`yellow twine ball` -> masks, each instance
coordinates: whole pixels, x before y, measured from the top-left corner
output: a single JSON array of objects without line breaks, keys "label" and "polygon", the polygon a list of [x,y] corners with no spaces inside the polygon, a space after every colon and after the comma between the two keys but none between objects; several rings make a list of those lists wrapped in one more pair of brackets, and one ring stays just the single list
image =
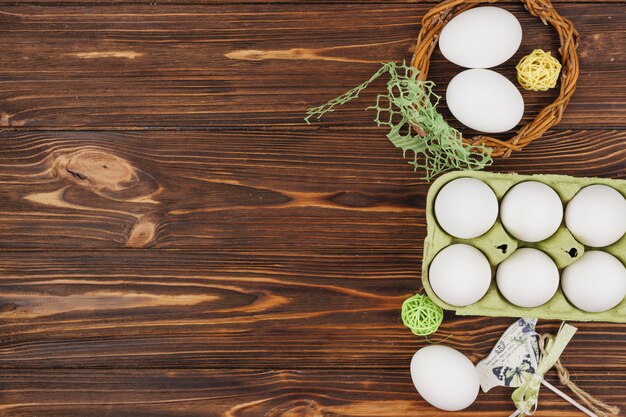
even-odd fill
[{"label": "yellow twine ball", "polygon": [[560,62],[548,52],[546,52],[541,49],[535,49],[532,53],[522,58],[516,67],[517,73],[517,79],[520,85],[526,90],[539,91],[545,91],[556,86],[562,66]]},{"label": "yellow twine ball", "polygon": [[427,295],[416,294],[405,300],[402,306],[401,317],[404,324],[407,327],[416,335],[421,336],[426,336],[437,331],[443,320],[443,312],[442,308],[433,302]]}]

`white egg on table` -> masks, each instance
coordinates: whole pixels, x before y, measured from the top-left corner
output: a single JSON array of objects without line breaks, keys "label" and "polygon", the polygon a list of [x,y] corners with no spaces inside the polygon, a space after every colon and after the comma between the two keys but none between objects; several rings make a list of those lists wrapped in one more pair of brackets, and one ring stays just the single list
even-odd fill
[{"label": "white egg on table", "polygon": [[592,313],[606,311],[618,305],[626,295],[626,269],[619,259],[608,253],[601,251],[588,251],[578,260],[564,269],[562,273],[562,289],[567,299],[579,309]]},{"label": "white egg on table", "polygon": [[498,217],[498,200],[493,190],[482,181],[472,178],[459,178],[446,183],[437,194],[434,205],[435,216],[440,227],[454,237],[466,239],[475,238],[484,234],[492,227]]},{"label": "white egg on table", "polygon": [[439,41],[439,47],[444,57],[455,64],[468,68],[489,68],[502,64],[514,55],[521,44],[522,38],[522,28],[516,17],[506,10],[496,7],[487,6],[470,9],[455,16],[442,30]]},{"label": "white egg on table", "polygon": [[541,251],[533,248],[521,248],[516,251],[498,265],[496,272],[496,280],[499,291],[508,301],[520,307],[537,307],[543,305],[555,295],[559,285],[559,271],[553,260],[547,255]]},{"label": "white egg on table", "polygon": [[566,206],[565,215],[565,222],[568,229],[577,240],[585,245],[593,247],[602,247],[610,245],[620,239],[626,232],[626,199],[617,190],[605,185],[596,184],[585,187],[578,192]]},{"label": "white egg on table", "polygon": [[534,181],[527,181],[518,184],[509,189],[503,198],[500,207],[500,215],[503,226],[513,236],[523,241],[530,242],[538,242],[546,239],[554,234],[562,223],[563,215],[563,205],[557,193],[546,184]]},{"label": "white egg on table", "polygon": [[489,288],[491,281],[491,266],[483,253],[474,247],[466,244],[454,244],[444,248],[435,256],[430,265],[428,277],[431,288],[440,299],[449,304],[456,306],[465,306],[475,303],[485,295]]},{"label": "white egg on table", "polygon": [[481,132],[490,133],[506,132],[512,129],[521,121],[524,111],[524,101],[522,95],[513,83],[499,73],[485,69],[470,69],[457,74],[449,83],[446,92],[446,102],[449,109],[455,118],[464,125],[470,128]]},{"label": "white egg on table", "polygon": [[447,411],[458,411],[466,408],[473,404],[479,392],[480,382],[478,373],[475,367],[469,359],[457,350],[441,345],[432,345],[421,348],[414,355],[410,364],[411,377],[415,387],[424,400],[435,407]]}]

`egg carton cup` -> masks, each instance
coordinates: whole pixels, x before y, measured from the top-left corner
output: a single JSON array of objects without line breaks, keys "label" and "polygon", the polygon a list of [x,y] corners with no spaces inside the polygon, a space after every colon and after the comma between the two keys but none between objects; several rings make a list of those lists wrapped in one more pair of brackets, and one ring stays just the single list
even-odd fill
[{"label": "egg carton cup", "polygon": [[[504,141],[484,135],[480,135],[470,138],[464,138],[464,142],[477,146],[487,146],[492,148],[492,157],[508,157],[514,151],[518,151],[540,137],[553,126],[560,122],[564,111],[574,93],[579,73],[579,65],[577,53],[579,35],[572,22],[558,13],[549,0],[521,0],[528,12],[533,16],[538,17],[545,25],[550,24],[555,28],[560,40],[561,70],[559,94],[555,101],[540,111],[533,121],[522,127],[509,141]],[[430,59],[444,26],[457,15],[483,3],[492,5],[500,0],[444,0],[426,13],[422,20],[422,26],[418,36],[414,54],[410,64],[419,70],[419,79],[426,81],[430,65]]]},{"label": "egg carton cup", "polygon": [[[506,300],[498,290],[495,278],[495,271],[500,263],[520,248],[527,247],[539,249],[552,258],[561,273],[563,269],[577,260],[588,250],[600,250],[610,253],[626,265],[626,235],[612,245],[602,248],[588,248],[576,240],[563,223],[554,235],[543,241],[534,243],[523,242],[510,235],[503,226],[499,217],[491,229],[481,236],[473,239],[463,239],[454,237],[444,231],[437,223],[434,212],[434,201],[440,189],[447,183],[458,178],[474,178],[482,181],[492,188],[500,202],[508,190],[516,184],[527,181],[538,181],[551,187],[559,196],[564,206],[572,199],[577,192],[586,186],[596,184],[606,185],[615,189],[626,198],[626,181],[622,180],[597,178],[579,178],[562,175],[534,175],[504,174],[470,171],[455,171],[443,175],[432,184],[428,192],[426,205],[427,235],[424,244],[424,251],[422,267],[422,281],[425,291],[432,300],[444,309],[455,311],[457,315],[476,315],[500,317],[525,317],[582,321],[626,322],[626,298],[614,308],[601,313],[591,313],[579,309],[569,302],[563,293],[560,285],[554,297],[542,306],[531,308],[518,307]],[[428,273],[431,262],[439,250],[456,243],[466,243],[482,251],[487,258],[492,268],[492,278],[489,290],[484,297],[474,304],[462,307],[450,305],[439,298],[430,285]]]}]

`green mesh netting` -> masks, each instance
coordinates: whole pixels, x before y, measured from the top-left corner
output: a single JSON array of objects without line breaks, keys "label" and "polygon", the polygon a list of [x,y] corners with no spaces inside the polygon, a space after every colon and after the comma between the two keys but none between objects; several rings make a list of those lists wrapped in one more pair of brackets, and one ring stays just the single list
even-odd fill
[{"label": "green mesh netting", "polygon": [[409,150],[412,157],[409,163],[417,170],[422,168],[425,172],[424,179],[429,180],[440,173],[451,170],[480,170],[492,163],[491,148],[483,146],[473,146],[463,142],[461,133],[450,126],[436,110],[440,97],[433,92],[434,82],[417,80],[419,70],[406,65],[392,62],[384,64],[369,80],[338,97],[318,107],[308,109],[305,121],[309,124],[312,117],[319,119],[326,113],[334,111],[335,106],[344,104],[358,97],[361,92],[383,74],[388,73],[390,78],[387,84],[387,93],[378,95],[376,105],[367,108],[376,110],[375,122],[380,126],[389,126],[388,139],[397,147],[402,149],[405,159]]}]

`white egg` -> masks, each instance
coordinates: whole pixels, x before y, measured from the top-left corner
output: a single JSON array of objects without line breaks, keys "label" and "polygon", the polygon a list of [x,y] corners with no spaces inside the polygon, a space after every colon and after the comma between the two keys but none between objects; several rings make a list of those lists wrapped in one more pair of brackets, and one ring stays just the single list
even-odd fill
[{"label": "white egg", "polygon": [[608,310],[618,305],[626,295],[626,268],[617,258],[605,252],[599,251],[588,251],[578,260],[564,269],[562,273],[562,288],[567,299],[579,309],[589,312],[600,312]]},{"label": "white egg", "polygon": [[522,248],[517,250],[505,260],[499,264],[496,273],[496,280],[499,291],[508,301],[520,307],[536,307],[544,304],[554,296],[559,286],[559,272],[555,263],[549,256],[539,250],[531,248]]},{"label": "white egg", "polygon": [[593,247],[602,247],[610,245],[620,239],[626,232],[626,200],[619,192],[612,188],[604,185],[590,185],[579,191],[567,205],[565,213],[565,224],[575,238],[585,245]]},{"label": "white egg", "polygon": [[433,406],[446,411],[458,411],[464,409],[473,404],[478,394],[480,383],[478,372],[470,360],[457,350],[441,345],[431,345],[422,348],[415,353],[411,361],[410,367],[412,380],[416,389],[423,399]]},{"label": "white egg", "polygon": [[538,242],[546,239],[554,234],[561,224],[563,217],[563,205],[557,193],[547,185],[536,181],[528,181],[517,184],[506,193],[500,205],[500,213],[502,224],[509,233],[520,240],[528,242]]},{"label": "white egg", "polygon": [[453,244],[441,250],[432,261],[429,268],[429,281],[432,289],[440,299],[449,304],[456,306],[465,306],[475,303],[485,295],[489,288],[491,280],[491,267],[485,255],[477,249],[467,244]]},{"label": "white egg", "polygon": [[518,89],[507,78],[496,72],[484,69],[470,69],[457,74],[448,85],[446,93],[447,106],[457,120],[469,128],[482,132],[491,133],[505,132],[514,128],[522,119],[524,111],[524,100]]},{"label": "white egg", "polygon": [[455,237],[469,239],[480,236],[488,231],[496,221],[498,214],[498,200],[493,190],[482,181],[472,178],[459,178],[445,184],[438,193],[434,205],[435,216],[439,225],[448,233]]},{"label": "white egg", "polygon": [[509,12],[501,8],[488,6],[470,9],[454,17],[442,30],[439,41],[440,50],[446,59],[458,65],[468,68],[489,68],[502,64],[514,55],[522,42],[522,28],[516,17]]}]

